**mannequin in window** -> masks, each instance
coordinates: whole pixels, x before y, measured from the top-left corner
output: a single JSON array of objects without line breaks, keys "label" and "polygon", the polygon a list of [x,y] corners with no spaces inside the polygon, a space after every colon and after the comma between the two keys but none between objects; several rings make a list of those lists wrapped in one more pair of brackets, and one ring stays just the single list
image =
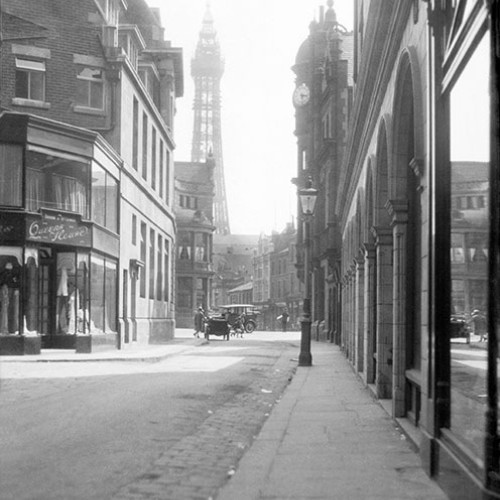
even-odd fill
[{"label": "mannequin in window", "polygon": [[8,257],[0,273],[0,333],[17,333],[19,330],[19,297],[20,275],[20,267],[15,257]]},{"label": "mannequin in window", "polygon": [[68,303],[69,299],[68,292],[68,276],[66,267],[62,267],[57,289],[57,299],[58,305],[57,309],[58,325],[58,333],[68,333]]}]

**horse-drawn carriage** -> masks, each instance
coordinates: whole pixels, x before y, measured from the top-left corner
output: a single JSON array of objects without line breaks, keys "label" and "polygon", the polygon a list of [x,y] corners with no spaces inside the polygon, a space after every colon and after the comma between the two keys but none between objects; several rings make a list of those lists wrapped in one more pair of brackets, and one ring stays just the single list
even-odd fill
[{"label": "horse-drawn carriage", "polygon": [[210,315],[205,318],[205,337],[208,341],[210,335],[224,336],[228,341],[231,334],[242,337],[244,332],[250,333],[255,330],[257,323],[257,316],[258,312],[253,305],[243,304],[230,304],[230,305],[219,306],[220,314],[214,315]]},{"label": "horse-drawn carriage", "polygon": [[205,339],[209,340],[209,336],[212,335],[225,337],[226,340],[229,340],[230,332],[230,327],[228,322],[226,318],[222,317],[217,317],[207,317],[205,325]]}]

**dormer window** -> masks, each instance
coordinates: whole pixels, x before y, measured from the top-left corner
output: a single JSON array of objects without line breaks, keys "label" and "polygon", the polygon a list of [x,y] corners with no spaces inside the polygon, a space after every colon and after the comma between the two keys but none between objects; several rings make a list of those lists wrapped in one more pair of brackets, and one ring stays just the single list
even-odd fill
[{"label": "dormer window", "polygon": [[138,66],[139,53],[144,49],[146,45],[143,38],[135,25],[120,25],[119,30],[118,43],[128,57],[129,60],[133,68],[137,70]]}]

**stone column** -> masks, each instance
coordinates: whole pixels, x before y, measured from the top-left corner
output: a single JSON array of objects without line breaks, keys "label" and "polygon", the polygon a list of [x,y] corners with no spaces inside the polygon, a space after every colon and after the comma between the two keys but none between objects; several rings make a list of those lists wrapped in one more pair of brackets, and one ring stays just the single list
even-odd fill
[{"label": "stone column", "polygon": [[364,312],[363,310],[364,318],[363,322],[364,326],[364,346],[363,350],[364,358],[364,379],[365,383],[370,384],[374,383],[375,379],[374,366],[374,351],[375,321],[375,306],[374,287],[376,283],[375,268],[375,246],[367,242],[364,246],[364,257],[365,261],[364,268]]},{"label": "stone column", "polygon": [[349,359],[354,366],[355,363],[356,354],[355,347],[355,339],[356,335],[355,326],[355,300],[356,280],[356,276],[355,265],[351,263],[351,267],[349,273],[350,278],[349,283],[349,308],[350,312],[349,319]]},{"label": "stone column", "polygon": [[375,381],[377,396],[382,399],[388,399],[392,398],[393,326],[393,267],[392,258],[393,234],[390,228],[377,227],[372,229],[375,239],[375,248],[377,264],[376,269],[376,336],[376,362]]},{"label": "stone column", "polygon": [[354,310],[355,314],[354,321],[355,351],[355,368],[357,372],[363,372],[364,366],[364,333],[365,329],[364,324],[364,296],[365,280],[364,265],[365,267],[364,255],[361,255],[355,259],[355,274],[356,278],[355,283],[355,291]]},{"label": "stone column", "polygon": [[[393,239],[393,288],[394,292],[393,305],[393,402],[393,417],[404,417],[406,412],[405,396],[406,388],[406,379],[405,372],[407,367],[406,358],[406,353],[408,330],[408,324],[406,315],[407,299],[407,245],[408,213],[408,204],[406,200],[388,200],[386,207],[392,217]],[[416,261],[413,265],[420,265]]]}]

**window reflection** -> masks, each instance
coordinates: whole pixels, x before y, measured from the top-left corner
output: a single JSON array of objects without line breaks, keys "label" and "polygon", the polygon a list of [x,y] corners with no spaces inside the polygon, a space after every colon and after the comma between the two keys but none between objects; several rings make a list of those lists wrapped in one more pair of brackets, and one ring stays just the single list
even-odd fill
[{"label": "window reflection", "polygon": [[89,165],[85,163],[46,155],[28,150],[26,157],[26,208],[31,211],[37,211],[41,208],[60,210],[81,214],[84,218],[88,218],[88,181]]},{"label": "window reflection", "polygon": [[486,407],[487,332],[485,328],[487,308],[487,271],[488,247],[489,129],[488,58],[489,52],[488,37],[484,37],[472,56],[450,93],[451,220],[450,251],[451,280],[451,430],[478,458],[482,457],[482,447],[484,431],[484,414]]},{"label": "window reflection", "polygon": [[113,177],[97,164],[93,164],[92,169],[92,217],[95,222],[115,232],[118,230],[118,183]]}]

